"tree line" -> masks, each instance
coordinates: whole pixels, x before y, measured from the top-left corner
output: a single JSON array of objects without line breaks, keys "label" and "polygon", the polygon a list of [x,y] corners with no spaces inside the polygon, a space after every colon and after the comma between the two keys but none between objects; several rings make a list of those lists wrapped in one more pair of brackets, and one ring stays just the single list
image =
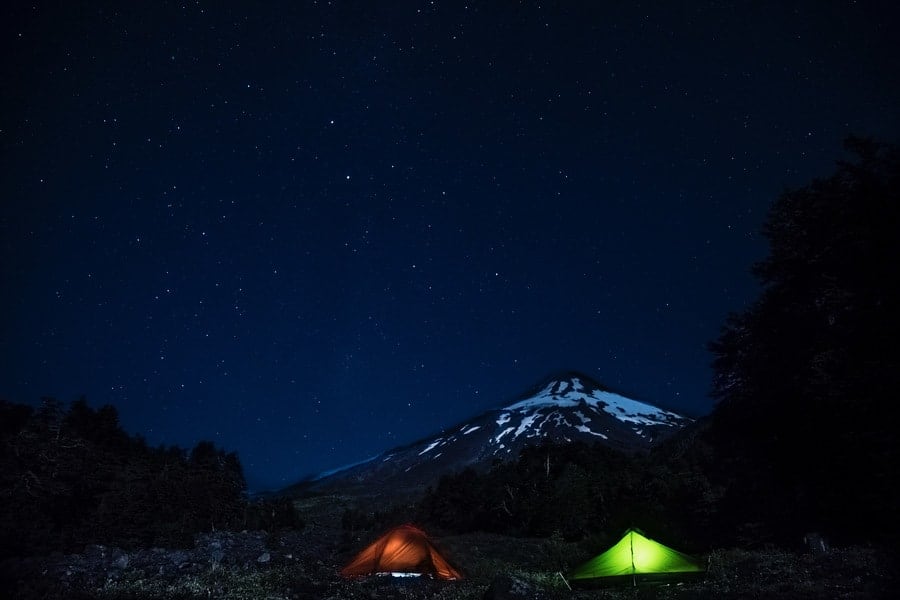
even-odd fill
[{"label": "tree line", "polygon": [[45,398],[38,409],[0,400],[0,557],[44,554],[55,551],[80,551],[86,544],[97,543],[128,547],[149,546],[189,547],[198,532],[235,528],[270,528],[285,525],[300,525],[289,502],[273,500],[265,503],[248,501],[242,467],[236,453],[224,451],[208,441],[200,441],[190,452],[176,446],[150,448],[142,437],[129,435],[121,428],[116,409],[108,405],[94,410],[83,397],[67,407],[55,399]]}]

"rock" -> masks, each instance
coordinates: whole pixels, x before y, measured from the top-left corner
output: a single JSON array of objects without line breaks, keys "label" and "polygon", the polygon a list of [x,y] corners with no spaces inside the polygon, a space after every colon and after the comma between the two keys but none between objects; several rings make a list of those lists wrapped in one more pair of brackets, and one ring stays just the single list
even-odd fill
[{"label": "rock", "polygon": [[804,543],[812,554],[825,554],[829,552],[829,547],[827,542],[821,534],[817,532],[810,532],[805,535],[803,539]]},{"label": "rock", "polygon": [[105,546],[97,544],[90,544],[85,547],[84,554],[86,557],[93,558],[99,558],[101,559],[106,557],[106,550]]},{"label": "rock", "polygon": [[215,564],[221,563],[224,557],[224,552],[220,548],[216,548],[211,552],[210,557],[210,561]]},{"label": "rock", "polygon": [[113,553],[112,557],[114,566],[120,569],[125,569],[129,564],[129,555],[124,552],[120,550],[116,549]]},{"label": "rock", "polygon": [[267,563],[270,561],[271,557],[269,552],[265,552],[257,558],[257,562],[262,564]]},{"label": "rock", "polygon": [[484,600],[548,600],[549,597],[541,590],[533,584],[511,576],[503,574],[494,578],[484,596]]}]

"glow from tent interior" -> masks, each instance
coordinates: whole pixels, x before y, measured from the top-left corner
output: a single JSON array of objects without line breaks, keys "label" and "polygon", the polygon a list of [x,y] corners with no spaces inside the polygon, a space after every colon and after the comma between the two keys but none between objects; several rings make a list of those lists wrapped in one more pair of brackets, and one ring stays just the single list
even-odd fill
[{"label": "glow from tent interior", "polygon": [[431,574],[443,579],[458,579],[462,576],[433,548],[422,531],[410,525],[406,525],[394,529],[366,548],[349,564],[341,572],[346,576],[356,576],[370,574],[399,577],[417,577],[424,574]]},{"label": "glow from tent interior", "polygon": [[636,574],[687,572],[694,572],[703,570],[690,557],[643,536],[635,531],[629,531],[623,538],[608,550],[576,569],[572,576],[574,578],[594,578]]},{"label": "glow from tent interior", "polygon": [[426,557],[426,552],[422,547],[412,543],[406,537],[399,535],[395,535],[390,538],[385,545],[382,556],[386,558],[391,566],[409,569],[414,568],[422,562]]},{"label": "glow from tent interior", "polygon": [[631,558],[636,573],[654,572],[668,568],[669,558],[661,545],[650,543],[640,537],[632,535],[632,547]]}]

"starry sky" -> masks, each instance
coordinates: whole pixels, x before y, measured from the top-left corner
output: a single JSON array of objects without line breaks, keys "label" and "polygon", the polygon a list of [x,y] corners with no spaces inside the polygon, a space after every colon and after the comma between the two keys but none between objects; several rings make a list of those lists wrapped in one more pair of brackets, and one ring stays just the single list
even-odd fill
[{"label": "starry sky", "polygon": [[785,189],[831,173],[850,132],[896,142],[900,128],[899,13],[893,2],[442,2],[13,2],[2,8],[2,110],[0,116],[0,398],[37,405],[42,396],[117,406],[124,429],[152,443],[190,447],[203,438],[240,454],[251,490],[279,488],[307,475],[366,458],[508,402],[554,371],[579,370],[621,392],[695,417],[711,411],[708,342],[716,337],[727,313],[745,307],[760,291],[748,270],[767,250],[758,230],[770,203]]}]

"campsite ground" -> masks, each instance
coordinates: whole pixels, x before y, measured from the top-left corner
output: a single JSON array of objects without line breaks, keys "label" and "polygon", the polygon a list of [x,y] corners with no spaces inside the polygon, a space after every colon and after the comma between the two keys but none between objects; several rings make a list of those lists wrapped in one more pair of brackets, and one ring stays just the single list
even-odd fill
[{"label": "campsite ground", "polygon": [[371,531],[347,532],[341,520],[345,509],[355,507],[351,498],[330,496],[299,501],[306,525],[302,530],[276,534],[220,532],[207,537],[192,551],[118,551],[107,547],[73,556],[57,556],[3,565],[10,598],[70,598],[116,600],[225,598],[230,599],[278,599],[355,600],[424,599],[445,600],[482,599],[499,574],[519,582],[529,591],[520,598],[569,599],[642,599],[761,598],[786,599],[891,598],[897,578],[896,566],[883,551],[860,547],[837,549],[818,555],[794,553],[773,549],[763,551],[717,550],[708,555],[709,573],[700,581],[643,587],[626,587],[570,591],[557,572],[565,570],[584,558],[585,548],[559,539],[522,539],[482,533],[440,537],[437,544],[466,576],[464,581],[447,582],[413,579],[373,578],[345,581],[336,571],[373,536]]}]

